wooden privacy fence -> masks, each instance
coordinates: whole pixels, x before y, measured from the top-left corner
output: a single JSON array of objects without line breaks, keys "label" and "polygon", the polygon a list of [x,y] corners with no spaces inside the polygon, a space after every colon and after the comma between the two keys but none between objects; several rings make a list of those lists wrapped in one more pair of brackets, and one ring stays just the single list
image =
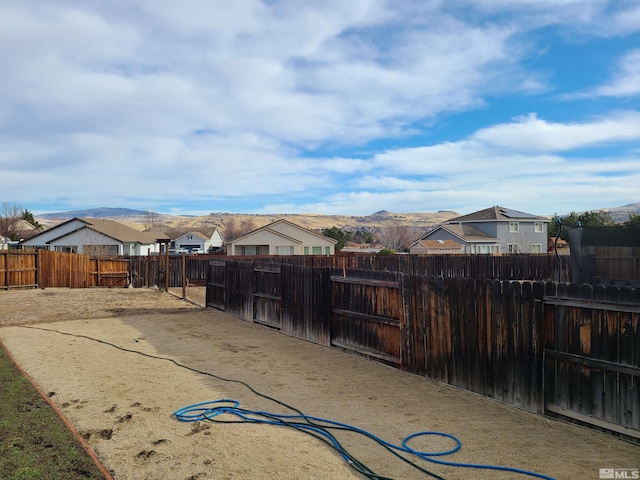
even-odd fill
[{"label": "wooden privacy fence", "polygon": [[6,289],[18,287],[37,287],[37,255],[31,253],[27,254],[20,252],[13,252],[5,251],[0,253],[0,288]]},{"label": "wooden privacy fence", "polygon": [[[335,256],[281,256],[247,257],[240,258],[215,255],[178,256],[172,255],[168,257],[168,287],[179,287],[183,285],[183,264],[185,283],[193,285],[205,284],[209,263],[213,261],[228,261],[249,260],[267,265],[295,265],[313,267],[327,267],[337,269],[351,269],[396,272],[410,274],[439,276],[461,278],[476,278],[494,280],[559,280],[568,281],[571,269],[569,256],[560,260],[553,255],[424,255],[352,255],[342,254]],[[165,256],[151,256],[129,257],[130,278],[133,285],[137,287],[158,285],[163,287],[167,268]]]},{"label": "wooden privacy fence", "polygon": [[67,253],[44,250],[0,252],[0,288],[6,289],[13,288],[46,288],[63,287],[76,288],[99,287],[126,287],[129,283],[129,260],[122,258],[103,258],[71,253]]},{"label": "wooden privacy fence", "polygon": [[548,289],[544,298],[545,307],[544,318],[544,409],[548,411],[640,439],[640,290],[625,288],[583,285],[561,285],[556,286],[558,290]]},{"label": "wooden privacy fence", "polygon": [[242,319],[263,324],[289,335],[362,355],[401,369],[478,393],[533,412],[557,415],[621,434],[640,443],[640,292],[631,288],[531,282],[451,278],[364,270],[266,264],[261,261],[218,260],[210,263],[207,290],[207,306],[222,309]]},{"label": "wooden privacy fence", "polygon": [[592,264],[592,271],[593,275],[591,283],[599,283],[614,280],[621,284],[640,285],[640,247],[587,247],[583,248],[583,252]]}]

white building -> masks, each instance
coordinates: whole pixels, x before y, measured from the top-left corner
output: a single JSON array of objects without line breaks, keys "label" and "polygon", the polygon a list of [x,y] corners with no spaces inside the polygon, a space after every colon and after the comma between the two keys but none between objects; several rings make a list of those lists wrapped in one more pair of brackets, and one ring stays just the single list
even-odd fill
[{"label": "white building", "polygon": [[198,231],[192,232],[188,232],[173,240],[172,242],[173,248],[187,250],[187,251],[200,250],[204,253],[206,253],[211,249],[217,250],[223,248],[223,239],[217,228],[213,232],[210,237]]}]

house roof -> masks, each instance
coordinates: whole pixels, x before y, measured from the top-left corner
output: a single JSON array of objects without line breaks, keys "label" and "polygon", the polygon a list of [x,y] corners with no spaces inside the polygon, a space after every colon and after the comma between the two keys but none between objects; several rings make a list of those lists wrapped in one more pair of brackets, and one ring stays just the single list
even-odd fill
[{"label": "house roof", "polygon": [[134,242],[147,244],[150,243],[156,243],[157,239],[161,238],[166,239],[170,239],[165,234],[154,232],[141,232],[116,221],[104,219],[84,218],[78,219],[83,221],[97,231],[103,234],[111,237],[121,242]]},{"label": "house roof", "polygon": [[425,247],[431,249],[458,249],[462,248],[462,245],[458,243],[453,240],[448,239],[444,240],[430,240],[420,240],[416,243],[419,243]]},{"label": "house roof", "polygon": [[192,235],[204,241],[206,241],[210,240],[210,237],[208,237],[204,234],[198,231],[188,231],[185,233],[180,235],[173,239],[173,240],[177,240],[177,239],[188,235]]},{"label": "house roof", "polygon": [[424,237],[422,240],[428,240],[428,237],[439,230],[444,230],[466,243],[471,243],[469,242],[477,243],[481,242],[488,243],[495,243],[500,241],[496,238],[491,236],[471,225],[461,224],[450,225],[448,224],[444,224],[439,226]]},{"label": "house roof", "polygon": [[451,219],[443,223],[448,224],[463,222],[475,222],[494,221],[505,222],[517,220],[527,220],[531,221],[535,220],[546,221],[550,221],[546,218],[514,210],[499,206],[494,206],[489,208]]},{"label": "house roof", "polygon": [[337,240],[327,236],[316,233],[311,230],[305,228],[288,221],[284,219],[279,219],[269,224],[254,230],[238,238],[234,239],[231,243],[234,243],[245,238],[253,235],[258,232],[265,230],[278,235],[289,238],[299,243],[299,240],[277,231],[272,229],[274,225],[281,223],[285,223],[295,228],[316,236],[326,241],[336,244]]}]

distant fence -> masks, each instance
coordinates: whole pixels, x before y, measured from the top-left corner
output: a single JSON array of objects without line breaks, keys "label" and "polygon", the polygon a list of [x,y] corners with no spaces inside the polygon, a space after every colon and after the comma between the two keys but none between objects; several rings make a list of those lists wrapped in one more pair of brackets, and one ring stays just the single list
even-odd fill
[{"label": "distant fence", "polygon": [[21,288],[44,288],[63,287],[76,288],[99,287],[126,287],[129,282],[129,260],[122,258],[103,258],[84,255],[43,250],[35,251],[14,251],[0,252],[0,289]]},{"label": "distant fence", "polygon": [[585,264],[584,268],[589,276],[587,279],[589,283],[600,284],[615,283],[621,285],[640,286],[640,247],[632,247],[628,246],[624,247],[583,247],[582,251],[583,255],[581,261],[591,264],[587,267]]},{"label": "distant fence", "polygon": [[493,280],[556,280],[569,281],[571,268],[568,257],[559,260],[553,255],[506,255],[502,256],[484,255],[351,255],[343,254],[334,256],[284,256],[240,257],[213,255],[179,256],[168,256],[168,268],[165,256],[150,256],[130,257],[129,271],[132,284],[136,287],[149,286],[164,286],[167,268],[169,287],[181,287],[185,276],[185,283],[200,284],[205,281],[209,262],[245,260],[258,261],[265,264],[328,267],[338,269],[351,269],[396,272],[410,274],[440,276],[452,278],[473,278]]},{"label": "distant fence", "polygon": [[292,336],[359,354],[398,368],[475,392],[530,411],[562,416],[640,441],[640,294],[632,288],[563,284],[552,282],[506,281],[454,278],[352,269],[267,263],[262,260],[246,261],[218,259],[210,262],[207,290],[207,306],[220,309],[245,320],[265,325]]}]

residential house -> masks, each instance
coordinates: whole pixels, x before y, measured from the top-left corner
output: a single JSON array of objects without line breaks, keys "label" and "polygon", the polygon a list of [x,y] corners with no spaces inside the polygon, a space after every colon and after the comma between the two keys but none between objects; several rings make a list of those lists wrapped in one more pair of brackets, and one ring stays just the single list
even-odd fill
[{"label": "residential house", "polygon": [[440,225],[419,240],[451,240],[463,246],[463,253],[470,254],[544,253],[547,251],[547,226],[550,219],[498,206],[494,206],[480,211],[454,218]]},{"label": "residential house", "polygon": [[447,239],[445,240],[419,240],[413,243],[409,248],[409,254],[460,254],[464,253],[464,246],[453,240]]},{"label": "residential house", "polygon": [[334,255],[337,240],[325,236],[299,226],[286,220],[281,219],[253,231],[232,241],[227,244],[227,255]]},{"label": "residential house", "polygon": [[216,228],[210,236],[208,236],[203,233],[197,231],[193,232],[188,232],[176,238],[172,242],[172,248],[187,250],[187,251],[200,250],[205,253],[211,250],[220,250],[223,246],[223,239],[217,228]]},{"label": "residential house", "polygon": [[39,248],[57,251],[89,254],[94,255],[146,255],[160,252],[160,245],[157,239],[170,240],[167,236],[161,233],[153,232],[140,232],[121,223],[112,220],[88,218],[73,218],[49,229],[27,240],[21,242],[22,248]]}]

